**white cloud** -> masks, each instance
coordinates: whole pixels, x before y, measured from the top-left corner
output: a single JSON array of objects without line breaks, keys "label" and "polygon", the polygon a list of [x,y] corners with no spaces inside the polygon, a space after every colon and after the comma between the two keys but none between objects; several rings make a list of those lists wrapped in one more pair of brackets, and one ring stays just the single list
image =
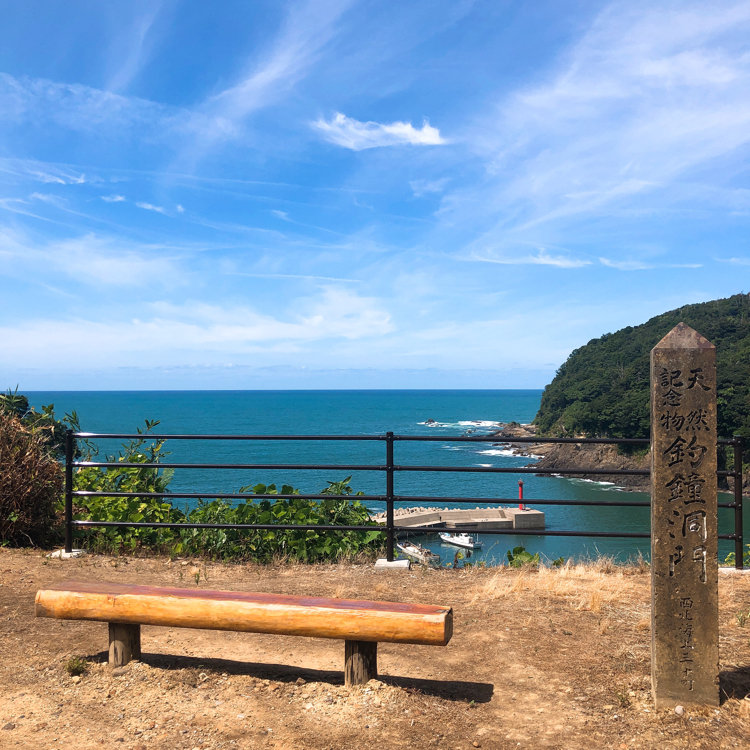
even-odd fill
[{"label": "white cloud", "polygon": [[136,206],[142,209],[155,212],[163,215],[167,214],[166,208],[146,202],[136,202]]},{"label": "white cloud", "polygon": [[697,269],[702,267],[702,264],[696,263],[675,264],[673,263],[649,263],[638,260],[613,260],[606,258],[600,256],[599,261],[604,266],[618,270],[629,271],[647,270],[669,268]]},{"label": "white cloud", "polygon": [[47,203],[54,204],[52,205],[58,204],[59,200],[57,196],[45,193],[33,192],[29,197],[30,199],[35,200],[41,201]]},{"label": "white cloud", "polygon": [[115,70],[107,85],[107,90],[116,91],[124,90],[138,74],[150,55],[153,40],[150,34],[153,24],[161,9],[156,3],[141,15],[135,15],[131,26],[127,28],[114,40],[109,41],[108,46],[112,54],[112,66]]},{"label": "white cloud", "polygon": [[[105,360],[111,366],[132,364],[134,356],[147,355],[154,366],[169,364],[184,364],[185,359],[209,363],[261,352],[289,353],[322,341],[358,341],[386,335],[394,329],[390,317],[373,298],[358,296],[351,291],[329,287],[316,297],[301,300],[284,316],[276,317],[248,306],[214,305],[191,301],[183,305],[156,303],[146,308],[142,318],[100,319],[59,319],[29,320],[19,325],[0,328],[3,346],[0,356],[0,363],[24,362],[24,367],[37,367],[54,360],[65,366],[99,365]],[[87,347],[80,347],[81,341],[87,341]]]},{"label": "white cloud", "polygon": [[[50,164],[29,159],[3,158],[0,161],[0,171],[13,176],[28,178],[46,184],[69,185],[79,185],[101,181],[97,178],[88,177],[85,173],[66,166],[61,166],[54,164]],[[3,77],[0,73],[0,102],[2,100]],[[0,113],[0,122],[2,119],[2,113]]]},{"label": "white cloud", "polygon": [[423,179],[410,181],[409,184],[415,197],[421,197],[427,194],[436,193],[442,193],[449,181],[447,177],[442,179],[430,180]]},{"label": "white cloud", "polygon": [[114,195],[101,196],[101,200],[110,203],[124,202],[127,199],[123,196],[118,194],[112,194]]},{"label": "white cloud", "polygon": [[45,276],[66,277],[73,282],[98,287],[114,287],[178,285],[183,282],[184,274],[178,262],[172,257],[163,255],[159,247],[142,245],[135,251],[130,242],[110,239],[91,234],[64,240],[41,242],[0,227],[0,245],[12,257],[12,263],[0,267],[0,276],[20,275],[26,278],[33,278],[43,283]]},{"label": "white cloud", "polygon": [[196,108],[206,120],[221,123],[222,127],[196,130],[194,137],[185,145],[177,159],[182,168],[190,171],[205,154],[222,141],[242,136],[245,121],[253,114],[277,102],[308,74],[320,57],[323,50],[337,35],[340,19],[354,0],[305,0],[291,6],[278,35],[272,42],[259,64],[257,50],[253,50],[250,59],[234,84],[207,98]]},{"label": "white cloud", "polygon": [[[140,98],[123,96],[81,84],[61,83],[45,79],[25,77],[17,78],[0,72],[0,126],[11,128],[60,128],[102,139],[118,139],[137,132],[139,139],[164,142],[173,147],[175,136],[206,137],[212,134],[229,131],[233,126],[219,116],[166,105]],[[88,181],[85,175],[75,175],[38,171],[37,179],[64,184],[74,184]]]},{"label": "white cloud", "polygon": [[398,121],[388,124],[384,124],[371,121],[362,122],[340,113],[336,113],[330,121],[320,119],[311,124],[320,131],[327,140],[337,145],[356,151],[379,147],[409,144],[414,145],[443,145],[448,142],[441,137],[439,130],[431,126],[425,120],[421,128],[416,128],[410,123]]},{"label": "white cloud", "polygon": [[483,262],[506,265],[540,265],[553,266],[561,268],[578,268],[590,265],[591,261],[573,258],[561,255],[550,255],[545,249],[540,249],[534,254],[511,256],[505,255],[483,254],[476,252],[471,253],[466,259],[472,261]]},{"label": "white cloud", "polygon": [[750,142],[750,58],[747,41],[750,36],[750,6],[745,2],[718,3],[708,15],[702,2],[612,2],[598,16],[583,36],[535,84],[507,94],[464,137],[486,166],[485,179],[444,199],[441,215],[447,223],[483,228],[477,242],[485,246],[521,243],[565,243],[588,217],[601,217],[610,227],[628,210],[657,217],[661,208],[706,207],[706,195],[713,201],[716,186],[732,179],[727,160],[742,161]]}]

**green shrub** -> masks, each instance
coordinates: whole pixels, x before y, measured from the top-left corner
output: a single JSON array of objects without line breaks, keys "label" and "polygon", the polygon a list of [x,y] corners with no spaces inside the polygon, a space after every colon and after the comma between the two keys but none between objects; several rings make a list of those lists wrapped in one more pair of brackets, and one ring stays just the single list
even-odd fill
[{"label": "green shrub", "polygon": [[3,409],[0,413],[0,544],[13,546],[42,545],[48,544],[53,536],[56,523],[56,508],[63,490],[63,472],[61,466],[50,453],[44,431],[24,424],[18,416]]},{"label": "green shrub", "polygon": [[[95,551],[114,553],[146,550],[178,555],[207,557],[215,559],[267,562],[279,556],[306,562],[332,560],[378,549],[382,546],[382,535],[360,501],[333,497],[317,501],[301,497],[298,489],[285,485],[278,491],[275,485],[258,484],[239,489],[239,494],[282,495],[278,500],[255,500],[251,497],[236,504],[225,500],[200,500],[193,510],[183,512],[163,498],[120,497],[109,495],[77,496],[76,518],[84,520],[161,523],[318,525],[373,525],[373,532],[350,531],[241,529],[92,527],[79,532],[78,544]],[[109,468],[81,467],[74,474],[75,490],[102,492],[143,492],[166,493],[173,472],[155,467],[122,467]],[[143,436],[124,444],[118,454],[106,456],[107,463],[157,464],[168,455],[163,440],[148,441],[148,432],[159,422],[147,421]],[[330,482],[320,494],[353,495],[348,477],[338,482]],[[89,445],[87,458],[91,458],[96,449]]]},{"label": "green shrub", "polygon": [[[163,498],[119,497],[105,495],[76,497],[75,515],[76,519],[135,523],[178,523],[184,520],[184,515]],[[166,493],[174,471],[145,466],[135,467],[122,466],[113,468],[79,467],[74,474],[74,487],[75,491],[148,493]],[[179,535],[171,529],[97,527],[78,532],[81,536],[80,542],[89,549],[104,552],[133,552],[139,548],[150,548],[156,551],[168,552]],[[137,429],[144,436],[125,443],[117,454],[107,455],[103,462],[141,464],[158,463],[167,456],[163,440],[148,441],[147,433],[158,425],[158,421],[146,420],[145,429]],[[87,444],[84,459],[91,460],[96,456],[96,447]]]},{"label": "green shrub", "polygon": [[523,546],[517,546],[512,551],[508,550],[506,554],[510,566],[518,568],[528,566],[537,568],[540,563],[540,555],[538,552],[533,554],[529,553]]},{"label": "green shrub", "polygon": [[[747,544],[743,556],[743,566],[750,568],[750,544]],[[725,565],[734,566],[736,562],[736,556],[733,551],[726,556],[724,561]]]},{"label": "green shrub", "polygon": [[[200,501],[197,507],[187,514],[186,521],[193,523],[308,525],[373,525],[373,531],[361,531],[217,529],[184,529],[180,531],[181,540],[174,547],[175,553],[223,559],[235,559],[267,562],[279,556],[306,562],[317,562],[337,559],[379,549],[382,545],[382,535],[361,501],[333,498],[316,501],[299,496],[299,490],[285,484],[279,493],[275,485],[258,484],[253,487],[242,487],[239,492],[260,495],[292,495],[287,498],[254,500],[248,499],[234,506],[225,500]],[[352,495],[348,477],[340,482],[332,482],[319,494]]]},{"label": "green shrub", "polygon": [[88,662],[84,657],[74,656],[65,661],[64,669],[71,677],[84,675],[88,670]]},{"label": "green shrub", "polygon": [[24,426],[41,435],[46,448],[56,459],[61,460],[64,456],[64,443],[66,430],[69,428],[75,431],[80,431],[78,417],[75,411],[58,420],[55,415],[53,404],[41,406],[41,411],[37,411],[35,407],[29,405],[28,398],[14,390],[9,390],[0,395],[0,413],[16,417]]}]

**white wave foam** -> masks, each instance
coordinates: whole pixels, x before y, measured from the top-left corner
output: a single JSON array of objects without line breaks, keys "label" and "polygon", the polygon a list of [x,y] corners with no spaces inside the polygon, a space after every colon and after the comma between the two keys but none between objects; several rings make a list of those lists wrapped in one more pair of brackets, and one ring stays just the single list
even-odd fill
[{"label": "white wave foam", "polygon": [[617,485],[614,482],[608,481],[603,481],[590,479],[586,478],[576,477],[570,477],[570,480],[575,482],[590,483],[603,486],[609,486],[613,487]]},{"label": "white wave foam", "polygon": [[499,429],[499,422],[491,420],[463,420],[456,422],[426,421],[417,422],[417,424],[433,428],[453,429],[460,430],[467,432],[489,431]]},{"label": "white wave foam", "polygon": [[491,468],[492,466],[492,464],[484,463],[478,463],[480,464],[475,464],[475,466],[480,467],[487,468]]},{"label": "white wave foam", "polygon": [[511,449],[504,449],[494,448],[492,449],[482,450],[477,452],[478,454],[485,455],[513,457],[516,455]]}]

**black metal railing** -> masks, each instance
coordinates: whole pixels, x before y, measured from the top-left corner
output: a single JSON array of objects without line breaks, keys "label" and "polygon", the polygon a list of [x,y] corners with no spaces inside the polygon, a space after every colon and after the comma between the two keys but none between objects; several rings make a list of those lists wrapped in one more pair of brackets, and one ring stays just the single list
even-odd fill
[{"label": "black metal railing", "polygon": [[[371,531],[378,528],[371,525],[233,524],[142,522],[83,520],[73,519],[73,497],[128,497],[178,499],[195,499],[204,498],[274,500],[295,497],[286,494],[121,492],[74,490],[74,468],[126,468],[248,470],[321,470],[382,472],[385,476],[385,493],[358,495],[357,499],[363,502],[384,502],[386,507],[386,519],[379,529],[385,535],[387,560],[393,560],[396,532],[404,529],[395,524],[394,510],[396,503],[425,502],[439,504],[514,504],[515,498],[396,495],[394,478],[397,472],[453,472],[503,474],[622,476],[649,476],[649,470],[596,468],[573,466],[560,468],[409,465],[395,464],[395,443],[422,442],[529,444],[584,444],[649,446],[649,439],[504,437],[496,435],[459,437],[398,435],[391,432],[380,435],[210,435],[130,433],[106,434],[67,431],[65,442],[65,551],[72,552],[74,529],[98,527],[225,529],[323,531]],[[371,441],[385,442],[385,464],[293,464],[255,463],[251,464],[140,462],[75,461],[76,440],[139,439],[145,438],[157,440],[246,441]],[[733,478],[733,500],[717,505],[734,510],[734,533],[719,534],[718,538],[734,541],[736,568],[743,569],[743,508],[742,485],[743,438],[736,436],[730,439],[720,439],[716,443],[731,448],[733,455],[733,470],[718,470],[717,478]],[[616,538],[650,538],[650,533],[641,532],[503,528],[499,530],[461,525],[461,531],[494,535],[569,536]],[[650,507],[650,501],[625,500],[607,501],[533,498],[533,505],[565,506]],[[352,499],[349,495],[303,494],[308,499]],[[408,526],[409,533],[434,532],[434,527]]]}]

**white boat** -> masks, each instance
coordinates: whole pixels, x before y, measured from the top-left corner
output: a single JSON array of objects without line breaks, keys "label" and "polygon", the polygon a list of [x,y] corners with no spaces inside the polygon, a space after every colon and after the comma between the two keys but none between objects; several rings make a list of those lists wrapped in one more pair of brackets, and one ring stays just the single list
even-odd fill
[{"label": "white boat", "polygon": [[436,554],[416,543],[406,541],[396,543],[397,548],[402,551],[408,558],[429,566],[434,567],[440,566],[441,563],[440,556]]},{"label": "white boat", "polygon": [[442,541],[457,546],[470,549],[480,549],[484,543],[479,540],[477,536],[472,536],[467,533],[454,534],[447,532],[440,532],[439,535]]}]

